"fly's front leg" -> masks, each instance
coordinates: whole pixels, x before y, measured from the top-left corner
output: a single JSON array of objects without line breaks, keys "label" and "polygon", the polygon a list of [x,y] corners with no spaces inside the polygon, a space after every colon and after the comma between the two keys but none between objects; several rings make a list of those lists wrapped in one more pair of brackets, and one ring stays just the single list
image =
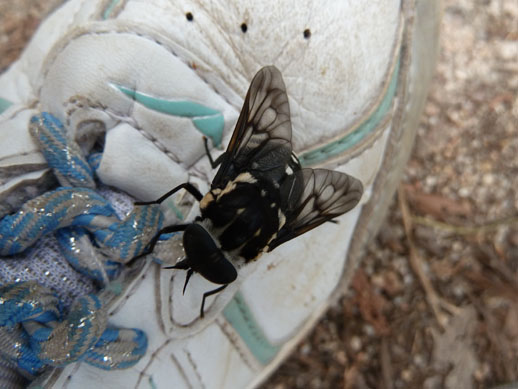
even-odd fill
[{"label": "fly's front leg", "polygon": [[219,156],[216,160],[213,160],[213,159],[210,153],[208,145],[208,141],[207,137],[204,136],[203,139],[206,153],[208,157],[210,163],[213,169],[219,166],[222,162],[226,154],[226,152],[225,152]]},{"label": "fly's front leg", "polygon": [[151,240],[148,244],[146,249],[142,253],[128,261],[126,265],[130,265],[140,258],[152,253],[159,239],[161,234],[183,231],[190,225],[188,224],[178,224],[180,225],[167,226],[158,231],[157,233]]},{"label": "fly's front leg", "polygon": [[197,201],[199,201],[204,197],[201,193],[195,186],[190,183],[183,183],[174,188],[156,200],[147,202],[136,202],[135,205],[146,205],[159,204],[172,195],[181,189],[185,189],[187,191],[196,198]]}]

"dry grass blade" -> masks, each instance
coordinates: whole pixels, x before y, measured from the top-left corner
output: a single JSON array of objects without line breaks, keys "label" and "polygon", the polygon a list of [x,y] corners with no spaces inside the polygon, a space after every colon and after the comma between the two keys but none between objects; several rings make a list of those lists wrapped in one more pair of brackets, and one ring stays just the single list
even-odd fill
[{"label": "dry grass blade", "polygon": [[392,364],[387,337],[384,336],[381,340],[381,362],[383,382],[383,389],[393,389],[393,385],[394,379]]},{"label": "dry grass blade", "polygon": [[485,224],[476,226],[461,226],[453,225],[425,217],[413,215],[411,218],[413,223],[422,225],[453,233],[459,235],[472,235],[480,233],[486,233],[495,231],[503,226],[507,226],[518,225],[518,216],[511,216],[495,220]]},{"label": "dry grass blade", "polygon": [[423,271],[423,265],[424,261],[419,254],[413,239],[413,231],[412,216],[409,209],[404,188],[401,185],[398,189],[398,196],[399,204],[402,214],[403,223],[409,247],[409,261],[413,271],[417,275],[422,286],[426,294],[426,298],[441,329],[444,329],[448,319],[443,310],[445,310],[452,314],[458,313],[458,308],[452,304],[440,298],[429,279]]}]

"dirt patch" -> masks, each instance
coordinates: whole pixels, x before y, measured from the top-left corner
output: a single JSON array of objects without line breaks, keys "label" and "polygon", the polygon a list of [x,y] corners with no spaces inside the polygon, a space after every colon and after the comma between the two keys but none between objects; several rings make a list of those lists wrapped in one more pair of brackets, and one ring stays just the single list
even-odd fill
[{"label": "dirt patch", "polygon": [[0,1],[0,73],[4,72],[11,63],[18,58],[28,41],[34,33],[42,18],[64,1],[60,0],[36,1],[32,0],[18,0],[14,1]]}]

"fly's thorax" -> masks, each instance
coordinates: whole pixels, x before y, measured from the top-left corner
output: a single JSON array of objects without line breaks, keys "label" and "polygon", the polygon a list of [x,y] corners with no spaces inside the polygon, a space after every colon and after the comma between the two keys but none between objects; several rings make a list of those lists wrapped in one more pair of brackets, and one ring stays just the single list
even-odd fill
[{"label": "fly's thorax", "polygon": [[235,190],[237,185],[241,183],[252,184],[250,185],[257,184],[258,180],[254,177],[253,177],[251,173],[247,172],[245,172],[240,174],[233,180],[228,182],[226,186],[221,190],[218,191],[216,195],[218,197],[224,196],[234,190]]},{"label": "fly's thorax", "polygon": [[202,210],[207,208],[210,204],[211,203],[216,200],[217,196],[221,193],[221,189],[211,189],[200,201],[200,209]]},{"label": "fly's thorax", "polygon": [[230,193],[234,190],[239,183],[257,184],[257,179],[247,172],[239,174],[234,180],[228,182],[223,189],[217,188],[212,189],[204,196],[200,202],[200,209],[206,209],[212,201],[216,201],[220,198]]},{"label": "fly's thorax", "polygon": [[227,183],[224,188],[214,188],[202,199],[200,208],[201,212],[201,219],[205,227],[212,235],[223,251],[227,252],[232,259],[238,265],[243,262],[248,262],[258,259],[263,252],[267,251],[269,244],[285,221],[284,216],[280,210],[280,198],[279,189],[274,182],[258,178],[247,172],[242,173],[233,180]]}]

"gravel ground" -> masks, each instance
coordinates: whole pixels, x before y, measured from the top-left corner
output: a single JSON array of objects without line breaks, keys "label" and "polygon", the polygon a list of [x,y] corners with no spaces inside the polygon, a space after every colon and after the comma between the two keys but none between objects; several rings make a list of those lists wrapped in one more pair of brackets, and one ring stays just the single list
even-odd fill
[{"label": "gravel ground", "polygon": [[4,71],[10,63],[17,59],[27,42],[34,33],[42,18],[64,1],[61,0],[0,0],[0,73]]},{"label": "gravel ground", "polygon": [[[332,308],[294,354],[262,388],[267,389],[298,388],[485,388],[518,381],[518,190],[518,13],[518,0],[444,0],[445,9],[441,41],[442,45],[437,72],[419,129],[417,143],[398,194],[376,240],[368,247],[367,254],[355,276],[349,294]],[[16,59],[40,21],[59,1],[12,0],[0,2],[0,72]]]}]

